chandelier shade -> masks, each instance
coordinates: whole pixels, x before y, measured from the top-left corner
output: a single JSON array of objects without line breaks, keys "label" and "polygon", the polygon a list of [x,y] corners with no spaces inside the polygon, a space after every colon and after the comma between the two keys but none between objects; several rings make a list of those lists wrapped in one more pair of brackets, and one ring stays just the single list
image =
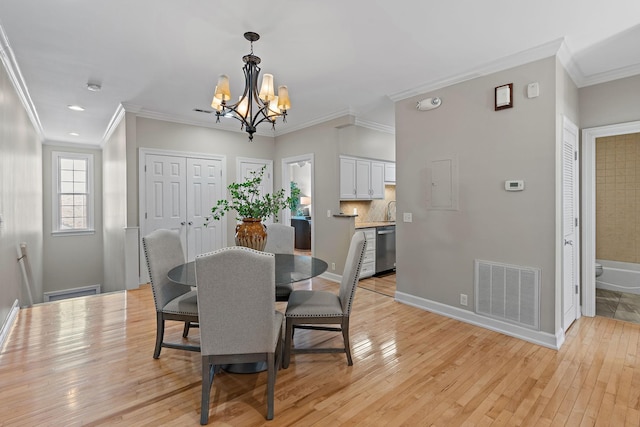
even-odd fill
[{"label": "chandelier shade", "polygon": [[220,117],[233,117],[241,122],[241,126],[249,135],[249,140],[252,141],[258,125],[263,122],[269,122],[274,130],[277,117],[282,117],[285,123],[287,112],[291,106],[287,85],[279,86],[276,95],[273,75],[265,73],[258,91],[258,79],[261,70],[259,66],[261,59],[253,54],[253,43],[261,37],[255,32],[247,32],[243,35],[251,44],[251,52],[243,57],[244,65],[243,70],[245,78],[245,84],[244,91],[235,104],[227,104],[231,99],[229,77],[223,74],[219,76],[211,106],[216,112],[216,122],[220,122]]}]

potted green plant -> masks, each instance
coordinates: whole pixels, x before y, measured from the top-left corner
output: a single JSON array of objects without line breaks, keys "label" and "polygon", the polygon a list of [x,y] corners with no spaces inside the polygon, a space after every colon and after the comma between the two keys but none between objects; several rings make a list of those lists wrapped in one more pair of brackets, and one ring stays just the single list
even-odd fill
[{"label": "potted green plant", "polygon": [[267,238],[266,226],[261,222],[272,215],[277,219],[279,212],[290,205],[292,197],[285,197],[285,190],[281,189],[271,194],[261,194],[260,188],[266,167],[264,165],[259,171],[250,171],[250,176],[242,183],[233,182],[227,186],[229,198],[218,200],[211,210],[211,219],[219,220],[230,210],[236,211],[236,219],[242,222],[236,226],[236,232],[235,239],[236,245],[248,247],[263,251]]},{"label": "potted green plant", "polygon": [[291,200],[289,204],[289,207],[292,213],[293,214],[297,214],[298,209],[300,202],[300,198],[301,190],[298,185],[295,181],[290,181],[290,194]]}]

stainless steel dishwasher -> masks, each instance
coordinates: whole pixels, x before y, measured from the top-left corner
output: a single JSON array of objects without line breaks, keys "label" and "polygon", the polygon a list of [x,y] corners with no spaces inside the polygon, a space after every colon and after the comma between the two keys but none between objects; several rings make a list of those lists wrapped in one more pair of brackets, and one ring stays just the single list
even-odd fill
[{"label": "stainless steel dishwasher", "polygon": [[396,233],[396,228],[394,224],[393,226],[388,226],[378,227],[376,231],[376,253],[375,272],[376,274],[395,269],[396,253],[396,243],[395,239]]}]

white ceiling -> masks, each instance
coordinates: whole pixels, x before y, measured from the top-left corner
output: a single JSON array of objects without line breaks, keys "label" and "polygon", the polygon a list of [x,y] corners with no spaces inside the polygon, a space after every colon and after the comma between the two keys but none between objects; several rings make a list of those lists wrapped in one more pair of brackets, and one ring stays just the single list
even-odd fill
[{"label": "white ceiling", "polygon": [[[232,94],[241,93],[243,57],[251,48],[242,33],[255,30],[262,38],[254,44],[254,53],[262,58],[262,71],[274,74],[277,85],[288,84],[292,103],[286,123],[276,123],[278,135],[348,113],[365,125],[391,130],[394,124],[393,101],[498,69],[553,55],[560,49],[559,56],[579,87],[640,73],[640,0],[541,0],[534,2],[511,0],[460,0],[453,2],[426,0],[321,0],[223,1],[207,0],[107,0],[102,2],[82,0],[1,0],[0,23],[5,35],[0,38],[0,54],[12,67],[30,101],[45,140],[99,145],[120,105],[143,116],[216,127],[238,127],[238,121],[215,125],[215,116],[194,112],[193,108],[209,109],[218,74],[230,75]],[[85,88],[88,82],[102,84],[102,92],[90,92]],[[86,108],[85,112],[73,112],[65,107],[76,103]],[[269,126],[262,124],[258,133],[273,134]]]}]

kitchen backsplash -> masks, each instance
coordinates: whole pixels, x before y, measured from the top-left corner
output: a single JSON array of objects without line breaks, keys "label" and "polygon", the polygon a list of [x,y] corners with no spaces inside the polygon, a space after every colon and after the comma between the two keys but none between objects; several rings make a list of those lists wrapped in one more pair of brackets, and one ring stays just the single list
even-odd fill
[{"label": "kitchen backsplash", "polygon": [[[396,201],[396,187],[388,184],[385,188],[385,197],[383,200],[357,201],[340,201],[340,209],[343,214],[352,214],[354,209],[357,209],[358,218],[357,216],[356,222],[374,222],[387,220],[387,208],[390,201]],[[395,203],[391,203],[391,219],[395,221],[396,215],[396,208]]]}]

